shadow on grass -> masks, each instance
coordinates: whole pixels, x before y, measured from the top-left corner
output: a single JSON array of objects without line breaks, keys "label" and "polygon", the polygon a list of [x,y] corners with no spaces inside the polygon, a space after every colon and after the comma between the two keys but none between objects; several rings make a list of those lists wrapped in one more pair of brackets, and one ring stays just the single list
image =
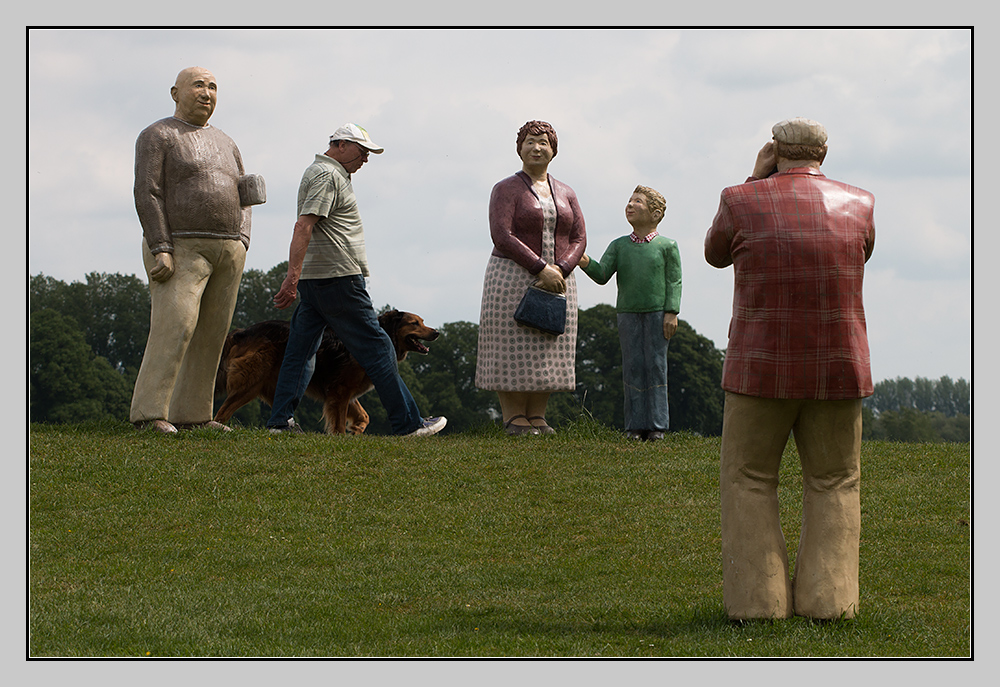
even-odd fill
[{"label": "shadow on grass", "polygon": [[551,616],[539,611],[529,612],[522,616],[513,615],[510,608],[485,608],[469,614],[458,609],[447,617],[443,625],[424,629],[428,632],[476,637],[474,642],[462,645],[468,654],[511,655],[527,647],[538,655],[583,655],[593,651],[605,656],[633,656],[638,655],[707,658],[716,657],[774,657],[907,655],[884,645],[885,629],[878,618],[822,621],[801,617],[779,620],[731,621],[718,602],[706,601],[676,613],[651,614],[647,619],[631,618],[626,614],[613,612],[605,617],[589,617],[583,612],[555,610]]}]

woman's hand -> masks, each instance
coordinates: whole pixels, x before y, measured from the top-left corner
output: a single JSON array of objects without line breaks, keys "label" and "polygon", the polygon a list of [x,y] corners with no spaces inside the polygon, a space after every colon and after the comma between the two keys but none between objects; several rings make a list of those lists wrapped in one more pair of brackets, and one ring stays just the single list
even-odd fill
[{"label": "woman's hand", "polygon": [[545,290],[557,293],[565,293],[566,289],[566,283],[561,270],[553,265],[549,264],[540,271],[536,276],[539,281],[539,285]]}]

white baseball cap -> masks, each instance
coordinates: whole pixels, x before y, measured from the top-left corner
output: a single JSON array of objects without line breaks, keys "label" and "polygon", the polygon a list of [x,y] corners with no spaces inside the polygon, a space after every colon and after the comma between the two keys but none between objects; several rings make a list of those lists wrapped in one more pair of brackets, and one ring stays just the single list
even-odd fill
[{"label": "white baseball cap", "polygon": [[335,131],[335,132],[330,138],[331,143],[341,140],[354,142],[362,146],[368,150],[376,154],[381,154],[385,149],[376,145],[371,139],[368,133],[364,128],[352,123],[346,123]]}]

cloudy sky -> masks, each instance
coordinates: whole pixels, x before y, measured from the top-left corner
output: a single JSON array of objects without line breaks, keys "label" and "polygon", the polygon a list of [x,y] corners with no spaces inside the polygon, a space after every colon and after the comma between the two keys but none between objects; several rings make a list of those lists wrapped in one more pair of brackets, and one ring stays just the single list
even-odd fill
[{"label": "cloudy sky", "polygon": [[[636,183],[652,186],[667,196],[668,210],[660,231],[679,242],[685,274],[681,318],[724,349],[732,301],[732,269],[718,270],[705,263],[701,248],[723,187],[744,181],[774,122],[797,115],[819,120],[830,132],[825,174],[875,193],[877,246],[866,271],[865,294],[874,377],[972,378],[972,34],[968,30],[846,30],[390,29],[368,30],[43,29],[28,32],[28,272],[79,282],[91,271],[144,275],[140,257],[141,234],[132,199],[134,141],[143,127],[174,112],[169,89],[180,69],[196,65],[211,69],[219,82],[219,100],[211,122],[238,142],[248,171],[265,177],[268,201],[255,209],[247,267],[267,270],[287,258],[299,178],[336,127],[349,120],[363,125],[385,150],[353,177],[367,236],[373,302],[419,313],[433,326],[461,320],[478,322],[482,277],[491,247],[486,215],[492,185],[520,168],[514,145],[516,131],[527,119],[546,119],[558,130],[560,146],[549,172],[575,189],[586,218],[590,253],[599,257],[610,240],[628,232],[623,207]],[[615,301],[615,284],[599,287],[579,273],[581,308]],[[58,216],[59,231],[44,230]]]}]

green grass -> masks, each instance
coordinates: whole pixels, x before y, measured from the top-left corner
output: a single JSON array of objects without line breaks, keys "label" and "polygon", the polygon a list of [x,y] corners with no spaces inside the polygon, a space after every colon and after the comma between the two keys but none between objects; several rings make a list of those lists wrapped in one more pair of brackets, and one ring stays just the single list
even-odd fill
[{"label": "green grass", "polygon": [[[430,656],[659,657],[847,656],[960,657],[971,655],[970,560],[970,457],[968,444],[864,443],[862,461],[861,606],[856,620],[822,623],[800,618],[776,622],[729,623],[723,611],[718,496],[719,439],[672,433],[663,443],[633,444],[593,422],[582,421],[553,436],[509,438],[492,428],[453,436],[411,440],[388,437],[271,436],[260,430],[240,430],[224,435],[202,430],[166,436],[135,432],[128,424],[30,427],[29,654],[33,656]],[[797,455],[790,444],[783,462],[781,497],[785,534],[793,553],[800,521]]]}]

